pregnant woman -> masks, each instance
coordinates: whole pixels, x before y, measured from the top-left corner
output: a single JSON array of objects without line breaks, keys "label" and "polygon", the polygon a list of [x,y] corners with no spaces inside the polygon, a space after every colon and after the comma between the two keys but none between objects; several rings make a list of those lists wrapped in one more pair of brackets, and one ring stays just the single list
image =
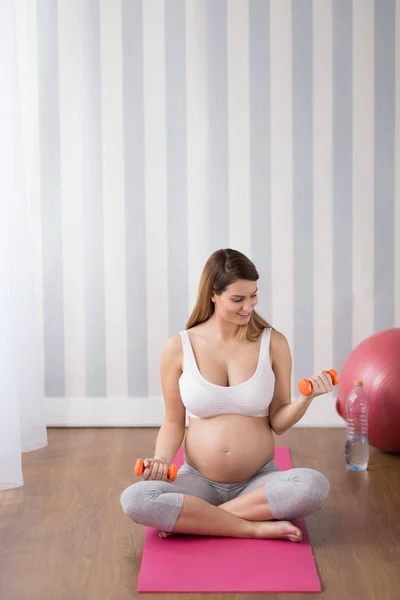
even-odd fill
[{"label": "pregnant woman", "polygon": [[[222,249],[213,253],[204,266],[196,304],[185,329],[169,339],[165,346],[161,361],[161,377],[165,406],[165,419],[157,435],[154,457],[145,459],[142,480],[125,489],[120,499],[123,510],[134,522],[159,529],[161,538],[175,533],[248,538],[284,538],[294,542],[302,541],[302,531],[289,521],[318,511],[328,495],[329,482],[322,473],[309,468],[279,469],[274,461],[274,434],[281,435],[304,415],[313,398],[332,390],[332,380],[327,373],[322,372],[310,378],[313,386],[312,395],[291,402],[291,353],[285,336],[270,326],[256,311],[258,273],[254,264],[240,252],[230,249]],[[168,480],[167,471],[184,439],[184,462],[173,482]],[[185,438],[186,410],[189,423]]]}]

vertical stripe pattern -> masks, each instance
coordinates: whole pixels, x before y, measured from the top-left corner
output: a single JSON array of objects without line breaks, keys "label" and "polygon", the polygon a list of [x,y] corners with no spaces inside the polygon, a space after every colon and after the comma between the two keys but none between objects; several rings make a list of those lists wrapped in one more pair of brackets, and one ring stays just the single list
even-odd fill
[{"label": "vertical stripe pattern", "polygon": [[[169,309],[167,268],[168,264],[168,239],[167,224],[168,220],[167,197],[166,123],[165,48],[165,4],[156,0],[150,0],[143,3],[143,81],[145,144],[144,150],[145,166],[146,245],[147,292],[144,298],[147,302],[148,376],[148,392],[150,396],[160,395],[159,365],[163,346],[168,336],[168,319]],[[136,260],[143,260],[139,255]]]},{"label": "vertical stripe pattern", "polygon": [[353,107],[352,102],[353,75],[352,62],[352,48],[353,38],[352,33],[353,15],[352,4],[346,0],[334,0],[332,16],[333,72],[333,213],[332,218],[333,238],[333,365],[342,365],[352,346],[352,320],[353,316],[352,301],[352,222],[353,218],[352,199],[352,181],[353,177],[352,150],[353,141],[352,130]]},{"label": "vertical stripe pattern", "polygon": [[230,219],[229,200],[228,149],[228,96],[227,37],[227,4],[230,0],[206,0],[207,67],[207,78],[208,92],[207,96],[209,125],[208,130],[209,192],[211,242],[213,251],[221,247],[228,247],[230,243],[229,228]]},{"label": "vertical stripe pattern", "polygon": [[313,5],[313,200],[313,220],[312,224],[313,236],[313,301],[314,309],[313,338],[314,372],[318,372],[333,364],[333,248],[332,220],[333,216],[333,174],[332,170],[333,152],[333,131],[332,114],[333,110],[332,35],[332,0],[314,0]]},{"label": "vertical stripe pattern", "polygon": [[209,166],[209,139],[207,61],[207,44],[206,25],[207,11],[206,0],[200,0],[196,2],[187,1],[185,5],[186,51],[186,84],[187,184],[188,284],[188,303],[187,311],[189,315],[196,301],[199,281],[204,264],[212,250],[211,233],[211,206],[209,188],[210,173]]},{"label": "vertical stripe pattern", "polygon": [[395,98],[395,190],[395,326],[400,327],[400,0],[396,0],[395,39],[395,70],[395,83],[396,87]]},{"label": "vertical stripe pattern", "polygon": [[374,328],[378,330],[389,328],[394,322],[394,218],[395,214],[394,203],[394,187],[395,181],[394,164],[395,150],[394,146],[395,132],[395,0],[375,0],[375,91],[375,159],[374,163],[375,201],[374,221],[375,225],[375,251],[374,256],[375,286],[374,293],[375,297]]},{"label": "vertical stripe pattern", "polygon": [[270,158],[271,178],[271,232],[272,252],[271,269],[272,303],[270,320],[277,329],[284,332],[292,349],[294,340],[293,329],[294,314],[293,305],[294,280],[293,275],[293,178],[292,173],[293,155],[292,70],[292,17],[290,0],[283,0],[279,2],[271,2],[270,21],[270,124],[271,154]]},{"label": "vertical stripe pattern", "polygon": [[356,344],[361,342],[364,336],[372,334],[374,326],[374,185],[374,156],[373,152],[374,136],[374,89],[373,85],[374,75],[374,20],[374,0],[356,0],[353,5],[354,9],[353,30],[353,106],[358,108],[353,113],[353,176],[352,185],[354,218],[352,224],[353,251],[352,256],[353,271],[352,276],[353,302],[352,308],[353,320],[352,340]]},{"label": "vertical stripe pattern", "polygon": [[102,167],[102,151],[103,139],[101,119],[102,102],[101,97],[100,25],[100,11],[99,0],[85,0],[82,5],[83,71],[83,166],[84,232],[85,248],[84,252],[85,292],[86,356],[86,366],[87,393],[89,397],[107,396],[106,357],[105,291],[104,256],[104,223]]},{"label": "vertical stripe pattern", "polygon": [[225,218],[229,217],[229,245],[250,257],[251,254],[250,203],[250,131],[249,114],[250,106],[249,83],[249,4],[248,0],[228,0],[227,5],[227,81],[228,149],[228,177],[229,199],[229,214]]},{"label": "vertical stripe pattern", "polygon": [[172,335],[184,327],[188,303],[188,259],[187,252],[182,252],[182,248],[188,248],[187,235],[188,228],[187,203],[187,133],[186,110],[186,77],[185,4],[184,0],[172,0],[168,5],[165,15],[165,67],[166,119],[167,191],[167,203],[168,219],[167,224],[168,246],[168,334]]},{"label": "vertical stripe pattern", "polygon": [[100,37],[102,120],[103,152],[102,157],[104,240],[104,269],[106,294],[105,301],[107,388],[108,395],[126,397],[127,391],[126,285],[125,211],[124,206],[123,101],[122,68],[122,15],[121,4],[112,0],[100,0]]},{"label": "vertical stripe pattern", "polygon": [[314,361],[313,349],[309,344],[309,339],[313,337],[314,317],[313,243],[312,231],[314,198],[313,193],[313,96],[312,55],[313,7],[312,0],[299,0],[292,5],[292,24],[293,100],[292,112],[293,116],[293,178],[293,283],[296,300],[293,304],[294,316],[294,347],[296,359],[294,371],[295,380],[302,378],[304,373],[313,372]]},{"label": "vertical stripe pattern", "polygon": [[58,4],[60,113],[60,147],[62,227],[64,285],[63,290],[65,336],[64,341],[65,363],[65,396],[86,396],[85,324],[84,315],[84,268],[83,253],[84,239],[82,165],[82,116],[83,112],[82,93],[82,22],[77,1],[60,0]]},{"label": "vertical stripe pattern", "polygon": [[251,0],[249,9],[250,31],[249,35],[250,57],[250,150],[251,204],[250,210],[251,220],[251,258],[255,262],[260,276],[259,285],[259,296],[258,311],[268,319],[272,314],[271,267],[271,206],[270,157],[270,37],[270,4],[269,0]]},{"label": "vertical stripe pattern", "polygon": [[[126,272],[127,300],[127,322],[128,392],[129,396],[147,396],[148,388],[147,359],[147,303],[143,300],[146,296],[146,215],[144,159],[144,110],[143,87],[143,51],[142,2],[138,0],[122,0],[123,70],[124,116],[124,159],[125,163],[124,176],[125,206]],[[139,345],[136,340],[142,340]]]},{"label": "vertical stripe pattern", "polygon": [[183,328],[196,300],[201,271],[209,255],[218,248],[233,247],[250,256],[260,273],[258,311],[288,338],[293,358],[293,393],[297,391],[297,380],[325,368],[340,369],[354,346],[374,332],[400,324],[400,0],[170,0],[95,0],[46,2],[34,0],[28,11],[27,30],[32,66],[31,76],[36,86],[38,123],[32,129],[33,160],[27,173],[32,202],[32,229],[36,243],[33,253],[41,318],[46,391],[47,396],[138,397],[161,396],[160,359],[167,339]]},{"label": "vertical stripe pattern", "polygon": [[60,123],[58,37],[58,7],[56,3],[49,5],[43,0],[37,0],[37,20],[39,119],[41,204],[42,226],[44,343],[45,379],[45,393],[50,396],[65,396],[64,314],[64,303],[63,298],[64,276],[62,248],[61,172],[60,159]]}]

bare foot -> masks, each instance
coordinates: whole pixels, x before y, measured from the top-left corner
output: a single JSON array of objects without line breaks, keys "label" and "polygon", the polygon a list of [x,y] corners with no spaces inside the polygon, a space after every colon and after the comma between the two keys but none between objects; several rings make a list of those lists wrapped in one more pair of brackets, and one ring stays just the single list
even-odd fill
[{"label": "bare foot", "polygon": [[293,542],[299,542],[304,538],[301,530],[290,522],[288,521],[263,521],[254,523],[255,525],[255,537],[263,539],[287,539]]},{"label": "bare foot", "polygon": [[[254,533],[254,537],[258,539],[287,539],[293,542],[300,542],[304,538],[301,530],[288,521],[260,521],[258,522],[252,522]],[[174,535],[174,532],[159,531],[159,538],[166,538]]]}]

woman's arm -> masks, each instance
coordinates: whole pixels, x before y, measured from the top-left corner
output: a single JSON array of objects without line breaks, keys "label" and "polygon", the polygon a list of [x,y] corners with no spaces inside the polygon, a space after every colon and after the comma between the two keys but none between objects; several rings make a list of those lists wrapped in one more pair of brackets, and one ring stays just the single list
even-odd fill
[{"label": "woman's arm", "polygon": [[271,357],[272,367],[275,374],[275,386],[274,395],[270,407],[269,415],[271,428],[277,435],[281,435],[301,419],[316,396],[329,392],[333,388],[331,377],[326,373],[321,373],[309,378],[313,384],[313,393],[307,397],[300,395],[298,399],[292,402],[291,396],[292,359],[288,343],[284,335],[277,331],[273,330],[271,334]]},{"label": "woman's arm", "polygon": [[155,448],[155,452],[154,457],[163,460],[167,465],[171,464],[184,439],[186,411],[181,399],[179,387],[179,378],[182,372],[181,367],[181,358],[182,352],[181,339],[179,333],[170,338],[165,347],[162,355],[160,368],[162,388],[164,397],[165,407],[165,416],[164,421],[158,433]]}]

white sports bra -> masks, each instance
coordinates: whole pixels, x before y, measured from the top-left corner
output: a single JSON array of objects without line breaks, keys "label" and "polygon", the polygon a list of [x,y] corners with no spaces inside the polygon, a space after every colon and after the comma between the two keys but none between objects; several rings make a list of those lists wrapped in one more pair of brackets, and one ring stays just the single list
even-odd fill
[{"label": "white sports bra", "polygon": [[264,328],[262,336],[258,364],[255,372],[251,378],[244,382],[233,386],[221,386],[210,382],[203,377],[198,368],[188,332],[184,330],[180,332],[183,350],[183,371],[179,379],[179,385],[182,401],[186,408],[188,415],[194,418],[207,418],[222,414],[239,414],[248,416],[263,417],[269,415],[269,406],[272,400],[275,386],[275,376],[270,363],[269,352],[271,329]]}]

